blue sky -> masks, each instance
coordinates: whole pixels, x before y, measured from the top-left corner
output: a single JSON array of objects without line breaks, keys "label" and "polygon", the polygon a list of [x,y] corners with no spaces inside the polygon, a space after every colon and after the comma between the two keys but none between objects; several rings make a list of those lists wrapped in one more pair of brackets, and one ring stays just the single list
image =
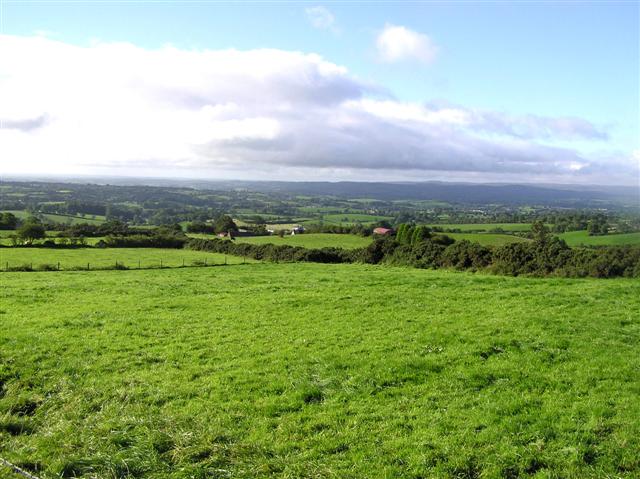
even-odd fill
[{"label": "blue sky", "polygon": [[[265,49],[318,55],[325,61],[345,69],[364,92],[345,99],[350,105],[364,97],[376,101],[390,101],[427,109],[420,121],[429,126],[424,160],[418,159],[421,142],[403,154],[407,161],[398,165],[378,159],[368,169],[364,158],[370,152],[355,150],[352,142],[341,149],[363,159],[353,164],[335,161],[336,151],[323,152],[328,158],[324,164],[321,156],[297,164],[294,158],[272,155],[263,162],[257,157],[212,149],[204,160],[183,158],[175,166],[166,158],[160,164],[170,172],[232,175],[247,168],[233,166],[251,163],[258,169],[278,171],[273,176],[299,175],[332,178],[377,178],[382,174],[401,179],[422,172],[419,179],[513,180],[531,178],[562,182],[637,182],[639,120],[639,7],[637,2],[413,2],[409,3],[321,2],[302,3],[154,2],[3,2],[3,35],[22,38],[36,36],[61,44],[94,48],[96,44],[124,42],[144,51],[158,51],[170,45],[180,51],[250,51]],[[514,139],[512,123],[518,131],[514,140],[529,142],[535,158],[566,155],[566,168],[543,166],[537,175],[533,160],[520,159],[530,166],[519,171],[502,161],[484,166],[470,159],[449,171],[441,163],[430,158],[457,154],[454,150],[429,149],[439,134],[443,143],[463,144],[471,134],[470,146],[499,140],[499,155],[508,155]],[[359,115],[360,128],[385,131],[378,121],[390,122],[389,130],[409,129],[412,138],[420,130],[412,116],[397,112],[396,106],[388,104],[363,107],[369,115],[375,109],[376,124],[371,126]],[[476,119],[464,122],[465,137],[439,129],[435,134],[433,114],[446,108],[458,110]],[[237,118],[274,118],[279,121],[276,135],[299,144],[306,130],[297,124],[289,131],[271,109],[250,108]],[[420,44],[387,59],[381,51],[380,37],[389,27],[389,41],[395,42],[401,34]],[[571,118],[588,123],[591,133],[584,133],[584,125],[570,125],[570,135],[563,119],[561,135],[554,132],[559,119]],[[144,166],[128,167],[124,152],[117,171],[144,174]],[[69,169],[108,168],[102,165],[68,165]],[[428,58],[419,54],[425,43],[432,51]],[[41,114],[50,119],[58,116],[43,107]],[[516,154],[521,154],[526,147],[519,143]],[[214,105],[210,99],[198,107]],[[326,138],[335,140],[340,132]],[[407,137],[397,137],[398,145]],[[285,61],[282,74],[288,71]]]}]

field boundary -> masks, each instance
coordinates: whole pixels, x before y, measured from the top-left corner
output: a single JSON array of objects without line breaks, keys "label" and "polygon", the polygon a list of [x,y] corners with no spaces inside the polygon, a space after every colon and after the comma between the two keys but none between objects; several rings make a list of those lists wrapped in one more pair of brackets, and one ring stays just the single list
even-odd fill
[{"label": "field boundary", "polygon": [[33,263],[25,263],[15,266],[9,267],[6,263],[4,268],[0,269],[0,273],[23,272],[58,272],[87,271],[112,271],[116,270],[123,271],[133,271],[175,269],[198,268],[224,267],[233,266],[242,266],[255,263],[251,262],[247,263],[244,257],[242,263],[207,263],[205,259],[204,264],[184,264],[176,266],[169,266],[161,263],[157,265],[147,266],[128,266],[119,261],[114,261],[113,265],[107,266],[91,266],[91,262],[87,263],[87,267],[81,266],[76,266],[69,268],[61,268],[60,263],[54,264],[41,264],[34,267]]},{"label": "field boundary", "polygon": [[14,473],[19,474],[29,479],[39,479],[38,477],[26,471],[6,460],[0,457],[0,465],[2,465],[12,470]]}]

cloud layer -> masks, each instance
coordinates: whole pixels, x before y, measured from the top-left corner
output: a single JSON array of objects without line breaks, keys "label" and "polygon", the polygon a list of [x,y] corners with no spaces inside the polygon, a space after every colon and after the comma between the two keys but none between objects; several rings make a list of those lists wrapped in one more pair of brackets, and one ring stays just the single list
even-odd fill
[{"label": "cloud layer", "polygon": [[531,179],[623,182],[638,171],[637,161],[624,155],[602,154],[594,159],[559,143],[607,140],[607,133],[584,119],[518,116],[451,105],[443,106],[395,101],[385,90],[355,78],[346,69],[314,54],[268,49],[253,50],[189,51],[169,47],[149,51],[129,44],[115,43],[78,47],[42,38],[1,36],[0,48],[5,54],[0,65],[0,121],[0,148],[5,172],[75,172],[82,168],[127,174],[133,171],[159,175],[177,171],[220,176],[226,171],[243,172],[243,177],[258,179],[266,171],[275,170],[282,179],[308,178],[307,172],[319,177],[363,178],[388,174],[395,178],[422,179],[434,177],[523,180]]}]

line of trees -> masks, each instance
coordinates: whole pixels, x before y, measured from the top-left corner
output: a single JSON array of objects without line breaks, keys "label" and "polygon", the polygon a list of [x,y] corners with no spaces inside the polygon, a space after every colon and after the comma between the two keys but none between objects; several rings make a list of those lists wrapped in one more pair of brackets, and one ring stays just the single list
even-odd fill
[{"label": "line of trees", "polygon": [[620,276],[640,277],[640,246],[621,246],[596,249],[572,249],[562,240],[550,234],[548,228],[541,222],[535,222],[532,228],[533,241],[520,243],[512,243],[497,247],[484,246],[467,240],[455,241],[443,235],[425,236],[429,232],[411,227],[398,229],[399,238],[388,237],[377,239],[365,248],[346,250],[338,248],[308,249],[283,245],[252,245],[223,240],[190,239],[185,246],[190,249],[250,257],[254,259],[272,261],[307,261],[327,263],[360,263],[401,265],[422,268],[452,268],[460,270],[485,271],[497,274],[545,276],[584,277],[588,276],[603,278]]}]

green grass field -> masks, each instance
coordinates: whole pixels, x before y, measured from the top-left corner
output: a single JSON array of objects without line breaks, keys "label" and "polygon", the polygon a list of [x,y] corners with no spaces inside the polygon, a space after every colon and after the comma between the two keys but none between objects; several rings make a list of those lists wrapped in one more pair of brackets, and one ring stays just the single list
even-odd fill
[{"label": "green grass field", "polygon": [[589,236],[587,231],[575,231],[564,233],[559,235],[560,238],[564,239],[569,246],[579,246],[583,245],[588,246],[623,245],[630,244],[640,244],[640,232],[617,234],[612,234],[601,236]]},{"label": "green grass field", "polygon": [[[90,268],[103,268],[115,266],[116,260],[119,264],[132,268],[152,268],[159,267],[161,262],[164,267],[175,267],[184,265],[189,266],[197,262],[202,262],[206,259],[208,264],[225,264],[225,255],[205,252],[179,249],[137,248],[89,248],[67,249],[37,248],[0,248],[0,269],[32,264],[34,269],[38,269],[42,265],[57,265],[58,261],[62,270],[69,269],[86,268],[88,263]],[[227,255],[227,264],[257,262],[249,258],[245,259]]]},{"label": "green grass field", "polygon": [[[96,215],[86,215],[85,217],[79,216],[44,213],[34,215],[41,218],[46,222],[61,224],[78,224],[82,223],[95,224],[100,224],[105,222],[106,220],[104,216]],[[17,210],[6,210],[20,219],[25,219],[31,216],[35,216],[27,211]]]},{"label": "green grass field", "polygon": [[42,478],[376,478],[638,478],[640,474],[640,280],[582,280],[514,278],[372,266],[262,263],[238,267],[95,272],[1,273],[0,338],[0,456],[37,473]]},{"label": "green grass field", "polygon": [[480,223],[476,224],[471,223],[467,224],[432,224],[426,226],[447,229],[458,229],[463,232],[468,231],[488,231],[499,228],[505,231],[518,232],[525,232],[531,230],[531,224],[527,223],[486,223],[484,224]]},{"label": "green grass field", "polygon": [[234,240],[240,243],[263,244],[271,244],[297,246],[308,248],[339,247],[349,249],[365,247],[371,243],[371,237],[364,237],[348,234],[308,233],[297,235],[286,235],[281,238],[277,235],[249,237],[239,237]]},{"label": "green grass field", "polygon": [[529,241],[528,239],[512,235],[504,234],[482,233],[442,233],[458,241],[466,240],[479,243],[486,246],[499,246],[510,243],[519,242],[525,242]]},{"label": "green grass field", "polygon": [[[374,215],[354,213],[337,213],[335,214],[328,214],[322,215],[321,219],[323,223],[328,224],[344,226],[348,226],[357,224],[361,224],[367,226],[383,220],[392,220],[393,218],[385,216]],[[315,224],[320,223],[318,219],[307,220],[306,224]]]}]

